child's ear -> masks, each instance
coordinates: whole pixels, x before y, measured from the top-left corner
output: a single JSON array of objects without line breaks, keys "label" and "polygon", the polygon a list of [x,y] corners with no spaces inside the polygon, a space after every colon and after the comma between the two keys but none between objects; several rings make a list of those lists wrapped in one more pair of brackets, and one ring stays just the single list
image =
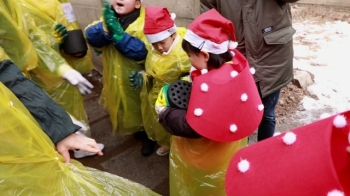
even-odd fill
[{"label": "child's ear", "polygon": [[200,54],[203,55],[205,61],[208,62],[208,61],[210,57],[209,53],[206,51],[202,50],[201,49]]},{"label": "child's ear", "polygon": [[141,0],[136,0],[135,5],[135,9],[140,9],[140,8],[142,4],[141,5]]}]

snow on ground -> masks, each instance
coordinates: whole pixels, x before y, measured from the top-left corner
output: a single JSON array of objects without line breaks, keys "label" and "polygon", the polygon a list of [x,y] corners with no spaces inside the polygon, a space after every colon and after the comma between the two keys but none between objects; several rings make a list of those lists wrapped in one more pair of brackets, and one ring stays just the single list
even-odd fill
[{"label": "snow on ground", "polygon": [[314,78],[314,84],[308,87],[308,91],[312,94],[317,96],[318,100],[305,95],[301,103],[306,111],[300,111],[295,114],[298,119],[304,123],[309,123],[319,118],[319,115],[325,112],[332,114],[350,109],[350,23],[342,21],[332,21],[324,22],[303,20],[305,21],[295,22],[293,25],[297,32],[294,36],[294,50],[295,54],[294,63],[294,68],[307,71],[313,74]]}]

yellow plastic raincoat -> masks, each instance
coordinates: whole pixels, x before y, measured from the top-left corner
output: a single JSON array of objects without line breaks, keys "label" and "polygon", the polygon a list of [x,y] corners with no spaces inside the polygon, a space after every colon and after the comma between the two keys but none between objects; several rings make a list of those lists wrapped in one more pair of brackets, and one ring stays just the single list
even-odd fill
[{"label": "yellow plastic raincoat", "polygon": [[[35,49],[36,54],[32,53],[30,55],[22,56],[22,61],[33,61],[31,58],[35,59],[37,56],[37,64],[26,75],[29,77],[41,87],[62,107],[76,119],[82,122],[88,127],[88,122],[84,107],[83,99],[77,88],[72,85],[63,79],[61,71],[67,69],[71,69],[65,60],[56,50],[51,47],[51,42],[50,37],[45,32],[38,28],[29,11],[31,9],[22,9],[22,1],[10,0],[0,0],[1,9],[0,16],[0,23],[5,24],[17,24],[17,28],[9,28],[5,25],[1,25],[0,28],[0,39],[16,40],[16,39],[23,29],[22,33],[28,33],[27,35]],[[15,51],[22,51],[22,48],[28,48],[32,45],[25,42],[21,44],[25,47],[21,47],[19,39],[18,43],[10,46],[17,48],[12,48]],[[1,45],[11,59],[21,59],[15,55],[17,54],[11,54],[11,47],[8,45]],[[26,72],[25,68],[22,63],[17,63],[23,72]],[[27,28],[21,28],[21,25]],[[87,132],[88,136],[91,133]],[[16,60],[13,61],[17,64]],[[13,16],[11,17],[5,17],[7,16]]]},{"label": "yellow plastic raincoat", "polygon": [[23,8],[31,15],[34,20],[37,27],[38,27],[46,33],[50,42],[51,47],[60,53],[62,57],[66,60],[68,64],[79,72],[83,74],[90,72],[93,68],[92,56],[90,50],[88,50],[86,55],[82,58],[76,58],[66,54],[62,51],[59,51],[58,45],[53,35],[53,29],[56,24],[62,24],[69,30],[79,29],[79,26],[76,20],[73,9],[71,5],[69,0],[21,0]]},{"label": "yellow plastic raincoat", "polygon": [[247,145],[247,139],[244,139],[234,142],[225,143],[221,142],[216,142],[205,138],[195,139],[190,139],[176,136],[172,136],[170,156],[170,196],[177,196],[181,195],[194,196],[200,195],[211,196],[225,196],[225,176],[228,165],[233,155],[241,148]]},{"label": "yellow plastic raincoat", "polygon": [[23,15],[22,16],[21,10],[15,11],[16,6],[14,6],[12,1],[5,1],[1,0],[0,3],[0,45],[6,52],[15,64],[27,75],[28,71],[34,69],[37,65],[38,61],[38,57],[35,49],[33,45],[28,37],[28,31],[27,26],[23,23],[22,19]]},{"label": "yellow plastic raincoat", "polygon": [[146,59],[145,66],[145,71],[143,74],[143,85],[141,91],[141,98],[142,116],[145,130],[147,134],[152,140],[157,141],[159,145],[169,147],[170,135],[163,127],[158,121],[158,115],[155,111],[155,103],[157,99],[159,93],[161,89],[164,85],[173,83],[177,80],[182,76],[186,75],[189,71],[191,66],[188,56],[182,48],[182,43],[183,37],[186,32],[186,28],[177,28],[177,38],[174,47],[169,54],[163,55],[154,49],[150,49]]},{"label": "yellow plastic raincoat", "polygon": [[70,164],[65,164],[62,157],[55,150],[54,145],[49,138],[41,129],[29,112],[15,96],[15,95],[0,82],[0,142],[1,146],[0,151],[0,189],[1,195],[12,196],[22,195],[29,196],[51,195],[54,196],[66,196],[117,195],[126,196],[132,195],[153,196],[158,195],[147,188],[141,185],[120,177],[91,168],[85,167],[73,159]]},{"label": "yellow plastic raincoat", "polygon": [[[132,71],[139,70],[143,68],[144,61],[136,61],[122,55],[119,51],[115,49],[113,43],[98,49],[102,51],[103,75],[103,87],[101,95],[100,102],[109,112],[113,128],[113,134],[121,127],[118,131],[120,135],[127,135],[137,131],[143,126],[141,112],[140,90],[135,90],[130,86],[129,77]],[[145,10],[142,5],[140,12],[140,16],[132,23],[128,26],[125,32],[139,39],[145,43],[147,43],[147,39],[143,33],[143,29],[145,16]],[[96,21],[90,25],[88,27],[102,21],[102,18],[100,21]]]}]

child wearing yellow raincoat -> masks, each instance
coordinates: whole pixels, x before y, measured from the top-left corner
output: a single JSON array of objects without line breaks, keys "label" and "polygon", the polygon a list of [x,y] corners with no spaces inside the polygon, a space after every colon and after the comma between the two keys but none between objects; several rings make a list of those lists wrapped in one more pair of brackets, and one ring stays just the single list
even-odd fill
[{"label": "child wearing yellow raincoat", "polygon": [[[96,152],[100,151],[95,141],[86,137],[81,136],[74,134],[75,126],[68,115],[64,110],[59,108],[51,98],[47,96],[45,92],[28,79],[24,78],[19,69],[9,59],[0,46],[0,80],[4,82],[10,88],[6,88],[2,82],[0,82],[0,117],[1,121],[0,132],[0,142],[1,146],[0,155],[0,171],[1,175],[0,192],[4,195],[106,195],[138,195],[155,196],[159,195],[141,185],[111,174],[91,168],[85,167],[75,160],[70,161],[68,150],[73,148],[97,153]],[[38,118],[44,118],[52,122],[58,126],[54,129],[51,127],[43,131],[39,125]],[[30,105],[25,105],[10,91],[15,92],[18,97]],[[31,101],[39,104],[39,109],[31,106]],[[45,113],[49,114],[53,112],[60,115],[42,115]],[[63,128],[58,131],[57,127]],[[26,106],[32,110],[27,110]]]},{"label": "child wearing yellow raincoat", "polygon": [[151,44],[149,53],[148,53],[145,64],[145,71],[134,71],[130,78],[132,86],[136,89],[141,87],[141,98],[142,116],[145,130],[149,138],[157,142],[161,146],[157,151],[157,155],[162,156],[168,154],[170,146],[170,135],[162,126],[158,121],[158,116],[154,108],[157,97],[161,89],[164,85],[173,83],[181,77],[187,74],[191,66],[186,53],[181,47],[182,40],[186,30],[185,28],[177,28],[174,22],[175,14],[171,15],[166,7],[147,6],[146,9],[144,33]]},{"label": "child wearing yellow raincoat", "polygon": [[[145,9],[142,5],[142,0],[126,0],[122,1],[112,0],[111,5],[104,1],[103,14],[101,20],[93,22],[85,30],[85,35],[88,42],[95,50],[102,52],[103,74],[103,87],[100,101],[109,113],[114,133],[118,131],[120,135],[128,135],[139,131],[143,127],[141,112],[140,90],[133,90],[130,86],[128,77],[133,70],[139,70],[144,68],[144,61],[148,53],[145,43],[148,41],[143,33],[143,29],[145,16]],[[146,137],[143,141],[143,145],[141,151],[144,156],[149,155],[150,147],[153,142]]]},{"label": "child wearing yellow raincoat", "polygon": [[[201,195],[212,196],[225,196],[225,174],[231,157],[241,148],[247,145],[246,137],[250,135],[258,126],[261,120],[263,107],[253,77],[246,59],[234,49],[236,45],[233,24],[222,16],[215,10],[211,10],[196,18],[189,26],[181,46],[187,54],[192,65],[196,70],[192,71],[189,78],[192,83],[180,81],[164,86],[158,96],[155,108],[159,116],[159,121],[172,136],[170,156],[170,196],[180,195],[193,196]],[[180,104],[177,100],[190,100],[185,104]]]}]

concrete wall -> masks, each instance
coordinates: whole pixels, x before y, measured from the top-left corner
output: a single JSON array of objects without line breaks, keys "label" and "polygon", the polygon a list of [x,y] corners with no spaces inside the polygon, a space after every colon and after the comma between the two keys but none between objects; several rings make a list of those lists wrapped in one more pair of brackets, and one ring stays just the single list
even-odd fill
[{"label": "concrete wall", "polygon": [[301,0],[297,3],[311,4],[328,5],[339,6],[343,6],[350,7],[350,1],[348,0]]},{"label": "concrete wall", "polygon": [[[164,6],[168,8],[170,12],[176,13],[177,16],[176,21],[177,26],[186,26],[199,14],[200,6],[199,0],[144,0],[144,5],[151,5]],[[104,0],[71,0],[72,5],[76,16],[81,28],[85,28],[86,26],[94,21],[99,19],[101,15],[101,5]],[[102,68],[101,59],[94,54],[93,59],[96,69],[101,72]]]}]

